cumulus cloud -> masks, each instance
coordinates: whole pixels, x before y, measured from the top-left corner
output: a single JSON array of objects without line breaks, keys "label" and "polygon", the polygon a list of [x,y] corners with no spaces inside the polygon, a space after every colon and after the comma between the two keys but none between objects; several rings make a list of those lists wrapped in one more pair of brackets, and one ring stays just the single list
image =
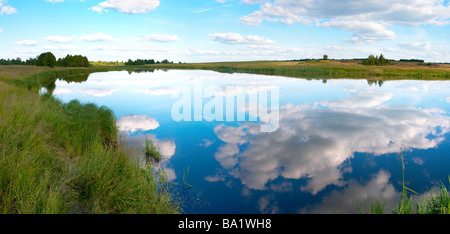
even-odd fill
[{"label": "cumulus cloud", "polygon": [[[333,213],[350,214],[358,213],[358,205],[367,207],[369,206],[368,202],[375,201],[381,199],[384,201],[386,206],[397,204],[400,196],[400,192],[396,191],[393,185],[389,181],[391,174],[382,170],[373,176],[371,180],[364,184],[359,183],[354,180],[350,180],[344,191],[334,191],[329,195],[324,197],[320,203],[321,204],[311,205],[299,210],[299,213],[306,213],[329,214]],[[385,207],[385,210],[390,210],[395,207]]]},{"label": "cumulus cloud", "polygon": [[[162,160],[159,164],[166,162],[175,154],[176,150],[176,146],[175,142],[171,139],[158,139],[156,135],[150,134],[146,134],[130,136],[127,131],[122,131],[122,137],[123,135],[127,147],[131,149],[140,150],[144,150],[146,145],[147,140],[152,142],[152,143],[161,154],[163,156]],[[170,171],[174,169],[165,168],[165,170],[169,169]],[[176,176],[174,175],[171,177],[176,178]],[[143,158],[140,159],[145,161]]]},{"label": "cumulus cloud", "polygon": [[176,35],[170,35],[158,34],[154,34],[152,35],[148,35],[140,37],[133,38],[133,40],[146,41],[163,42],[173,42],[180,41],[179,37]]},{"label": "cumulus cloud", "polygon": [[0,0],[0,15],[7,15],[14,14],[18,12],[17,9],[8,5],[6,5],[4,4],[8,2],[5,0]]},{"label": "cumulus cloud", "polygon": [[426,23],[447,23],[450,16],[450,7],[440,0],[429,0],[425,1],[417,0],[407,1],[401,0],[397,0],[382,2],[374,0],[345,0],[341,1],[327,0],[311,0],[307,1],[287,0],[277,0],[272,3],[268,3],[261,5],[260,10],[254,12],[241,18],[241,22],[245,24],[258,24],[265,20],[274,21],[278,21],[289,24],[300,22],[308,22],[320,20],[338,19],[343,20],[352,20],[383,22],[388,23],[406,25],[416,25]]},{"label": "cumulus cloud", "polygon": [[261,3],[269,1],[267,0],[243,0],[241,1],[248,5],[258,4]]},{"label": "cumulus cloud", "polygon": [[118,129],[121,131],[124,131],[132,133],[138,131],[146,131],[155,129],[159,127],[159,122],[154,118],[150,116],[142,115],[126,115],[119,119],[117,122]]},{"label": "cumulus cloud", "polygon": [[264,214],[275,214],[279,213],[279,210],[278,201],[276,201],[274,196],[272,195],[268,195],[261,197],[258,201],[258,203],[259,211]]},{"label": "cumulus cloud", "polygon": [[317,103],[326,106],[336,108],[348,108],[369,107],[373,107],[378,106],[385,102],[389,100],[393,97],[393,94],[389,92],[373,90],[374,89],[364,89],[356,92],[351,90],[352,95],[350,97],[346,98],[329,101],[329,100],[322,101]]},{"label": "cumulus cloud", "polygon": [[160,3],[159,0],[129,0],[125,1],[121,0],[108,0],[98,4],[98,5],[91,8],[91,10],[101,13],[101,12],[109,10],[114,10],[127,14],[141,14],[150,12],[154,10],[158,7]]},{"label": "cumulus cloud", "polygon": [[[390,98],[390,93],[365,92],[355,93],[347,99],[333,100],[321,103],[327,108],[306,105],[300,106],[289,104],[281,106],[280,113],[280,126],[278,130],[269,134],[261,132],[259,124],[255,123],[245,123],[241,126],[237,127],[221,125],[214,129],[217,136],[223,143],[215,154],[216,160],[233,176],[240,179],[245,186],[251,189],[262,190],[267,189],[267,183],[279,177],[290,179],[308,178],[308,183],[300,188],[315,195],[329,185],[343,186],[347,184],[343,179],[343,163],[353,156],[354,152],[364,152],[376,155],[399,152],[400,148],[407,149],[413,148],[420,149],[434,148],[444,140],[443,135],[450,131],[450,118],[437,111],[405,106],[388,106],[381,104]],[[360,97],[367,101],[368,105],[362,105],[358,103],[346,107],[344,106]]]},{"label": "cumulus cloud", "polygon": [[119,90],[117,89],[98,89],[90,88],[87,88],[79,90],[79,92],[85,94],[97,97],[103,97],[111,95],[115,92]]},{"label": "cumulus cloud", "polygon": [[335,28],[343,30],[353,32],[352,38],[347,39],[347,41],[354,44],[373,43],[379,41],[388,40],[392,40],[396,38],[396,34],[392,31],[387,29],[384,25],[377,23],[372,22],[354,21],[337,21],[333,20],[333,21],[326,22],[318,25],[327,28]]},{"label": "cumulus cloud", "polygon": [[275,43],[275,41],[267,39],[264,38],[256,35],[250,35],[245,37],[237,33],[227,32],[229,33],[217,33],[211,34],[209,35],[212,40],[220,42],[226,44],[271,44]]},{"label": "cumulus cloud", "polygon": [[19,45],[31,46],[35,46],[39,43],[37,41],[33,40],[24,40],[15,42],[13,43]]},{"label": "cumulus cloud", "polygon": [[73,92],[73,88],[55,88],[52,94],[54,95],[67,94],[71,93]]},{"label": "cumulus cloud", "polygon": [[95,33],[95,34],[83,36],[79,38],[79,40],[87,42],[110,42],[117,41],[117,39],[115,39],[111,36],[103,33]]},{"label": "cumulus cloud", "polygon": [[412,50],[428,51],[431,50],[431,43],[429,42],[401,42],[403,43],[399,43],[398,46],[405,49]]},{"label": "cumulus cloud", "polygon": [[[147,131],[156,129],[160,126],[158,121],[154,117],[146,115],[126,115],[117,120],[117,126],[120,132],[121,137],[124,137],[125,142],[127,147],[133,149],[139,150],[143,150],[146,145],[146,141],[151,141],[159,152],[163,155],[163,161],[165,161],[175,154],[176,146],[174,141],[170,139],[158,139],[155,135],[151,134],[147,134],[133,135],[132,134],[138,131]],[[171,177],[175,178],[175,174]]]},{"label": "cumulus cloud", "polygon": [[261,5],[259,10],[253,12],[240,18],[240,23],[248,25],[260,25],[263,21],[276,22],[280,22],[286,24],[293,24],[301,22],[307,24],[315,22],[324,27],[330,27],[348,31],[353,33],[353,37],[346,40],[354,44],[369,43],[385,40],[391,40],[395,38],[395,33],[385,27],[392,25],[416,25],[427,24],[444,25],[450,23],[450,6],[441,0],[429,0],[425,1],[417,0],[408,1],[402,0],[397,0],[381,2],[374,0],[345,0],[341,1],[327,0],[311,0],[307,1],[287,0],[276,0],[276,1],[265,3]]}]

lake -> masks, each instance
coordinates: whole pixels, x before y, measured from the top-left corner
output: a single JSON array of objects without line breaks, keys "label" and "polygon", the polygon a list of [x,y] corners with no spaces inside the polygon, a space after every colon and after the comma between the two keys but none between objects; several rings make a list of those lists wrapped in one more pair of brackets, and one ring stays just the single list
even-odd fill
[{"label": "lake", "polygon": [[[53,94],[65,103],[77,98],[81,102],[107,106],[115,113],[121,136],[129,147],[143,150],[146,140],[151,140],[164,157],[160,163],[152,163],[153,167],[164,169],[176,200],[181,202],[184,213],[194,214],[323,213],[358,213],[358,207],[368,207],[372,201],[381,200],[386,202],[386,210],[397,206],[402,194],[402,165],[400,154],[404,157],[406,186],[421,194],[426,194],[442,182],[448,186],[450,170],[450,86],[448,81],[419,81],[407,80],[374,82],[362,79],[303,79],[236,73],[232,74],[193,70],[156,70],[152,71],[92,73],[85,82],[79,83],[57,80]],[[144,159],[140,158],[142,165],[146,163]]]}]

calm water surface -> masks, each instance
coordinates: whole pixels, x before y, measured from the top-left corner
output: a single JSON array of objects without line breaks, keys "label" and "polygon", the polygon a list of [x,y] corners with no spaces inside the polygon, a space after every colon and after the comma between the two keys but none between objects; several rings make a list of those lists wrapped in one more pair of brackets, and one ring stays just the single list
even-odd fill
[{"label": "calm water surface", "polygon": [[[446,81],[389,81],[371,84],[366,80],[311,80],[247,74],[227,74],[205,71],[157,71],[137,73],[119,72],[93,73],[84,83],[69,83],[58,80],[53,94],[65,102],[75,99],[109,107],[116,115],[119,129],[130,147],[143,148],[147,139],[153,141],[164,157],[159,166],[164,167],[170,181],[176,183],[173,187],[173,193],[183,205],[184,213],[358,213],[358,204],[363,207],[376,199],[386,201],[387,207],[396,206],[401,195],[402,175],[399,153],[402,148],[406,165],[406,182],[408,187],[422,193],[427,193],[441,182],[448,183],[450,172],[450,83]],[[277,128],[272,131],[262,131],[263,118],[250,110],[256,106],[250,95],[277,88],[278,96],[275,102],[268,101],[270,107],[276,107],[279,119]],[[212,100],[223,100],[223,120],[208,118],[199,106],[205,109],[215,103],[214,114],[221,104]],[[189,113],[191,122],[174,118],[172,108],[186,99],[193,105],[177,109],[181,113]],[[246,106],[239,105],[237,100],[241,94],[247,95]],[[227,97],[236,102],[232,110],[226,108]],[[193,187],[183,186],[183,179]],[[245,116],[245,121],[237,119],[239,115]],[[209,97],[205,93],[211,91],[215,94]],[[269,92],[268,99],[277,94]],[[225,118],[229,113],[234,119]]]}]

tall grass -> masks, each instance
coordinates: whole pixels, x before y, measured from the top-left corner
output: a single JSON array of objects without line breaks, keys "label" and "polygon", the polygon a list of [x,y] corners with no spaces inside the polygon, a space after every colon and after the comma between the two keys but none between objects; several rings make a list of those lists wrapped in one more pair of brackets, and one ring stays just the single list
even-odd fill
[{"label": "tall grass", "polygon": [[151,161],[151,160],[158,163],[159,162],[161,161],[163,157],[161,153],[158,151],[156,147],[151,140],[146,139],[145,144],[145,149],[144,154],[147,161]]},{"label": "tall grass", "polygon": [[[395,208],[390,212],[393,214],[450,214],[450,196],[448,192],[447,187],[441,182],[438,189],[431,190],[429,194],[425,194],[420,197],[417,192],[411,189],[405,185],[405,165],[403,156],[403,152],[401,150],[400,154],[400,158],[402,165],[402,194],[397,208]],[[385,208],[386,203],[381,200],[376,201],[371,203],[368,208],[359,206],[359,213],[382,214],[386,212]],[[415,195],[408,195],[408,191],[413,193]],[[450,181],[450,175],[449,177],[449,183]]]},{"label": "tall grass", "polygon": [[[142,168],[126,147],[117,141],[117,130],[114,115],[108,108],[74,101],[65,104],[49,95],[40,96],[28,77],[17,77],[18,82],[0,82],[0,213],[13,214],[27,214],[94,213],[178,213],[179,208],[168,192],[161,190],[151,168]],[[10,81],[15,77],[8,77]]]}]

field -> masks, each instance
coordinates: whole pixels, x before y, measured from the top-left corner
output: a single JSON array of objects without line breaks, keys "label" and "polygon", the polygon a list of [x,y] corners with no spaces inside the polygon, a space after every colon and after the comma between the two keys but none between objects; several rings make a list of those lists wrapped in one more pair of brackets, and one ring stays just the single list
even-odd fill
[{"label": "field", "polygon": [[326,78],[330,79],[334,78],[377,79],[389,80],[392,79],[411,79],[434,80],[450,79],[450,64],[413,63],[407,62],[393,62],[389,65],[381,66],[370,66],[362,65],[362,62],[357,60],[308,60],[306,61],[261,61],[239,62],[194,63],[163,64],[147,65],[145,67],[163,68],[172,69],[200,69],[231,73],[235,72],[246,73],[272,75],[277,75],[302,78]]}]

